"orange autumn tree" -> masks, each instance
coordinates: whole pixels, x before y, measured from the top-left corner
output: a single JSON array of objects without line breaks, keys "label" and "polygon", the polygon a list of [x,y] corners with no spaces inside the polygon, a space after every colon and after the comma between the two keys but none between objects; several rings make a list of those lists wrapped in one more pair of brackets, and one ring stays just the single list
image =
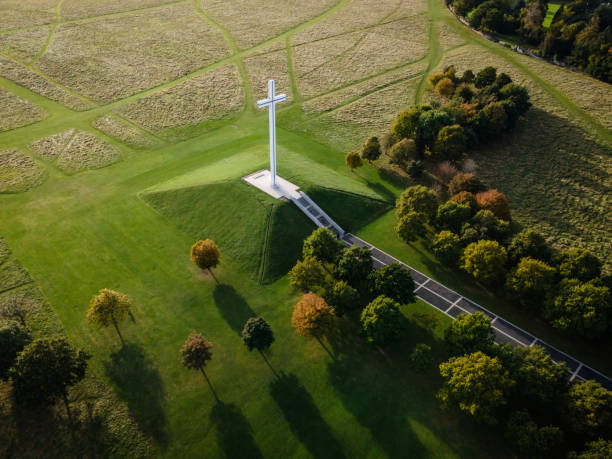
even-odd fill
[{"label": "orange autumn tree", "polygon": [[504,220],[509,221],[511,220],[510,210],[508,201],[504,194],[495,189],[489,189],[489,190],[482,192],[476,194],[475,198],[478,205],[481,209],[489,210],[497,217]]},{"label": "orange autumn tree", "polygon": [[215,280],[218,284],[218,282],[212,271],[212,268],[216,268],[220,260],[220,250],[214,241],[210,239],[196,241],[191,248],[190,256],[192,262],[202,269],[207,269]]},{"label": "orange autumn tree", "polygon": [[314,337],[320,342],[322,337],[332,332],[335,327],[335,316],[332,309],[328,306],[324,299],[313,293],[306,293],[295,306],[292,317],[292,325],[300,336],[307,337]]}]

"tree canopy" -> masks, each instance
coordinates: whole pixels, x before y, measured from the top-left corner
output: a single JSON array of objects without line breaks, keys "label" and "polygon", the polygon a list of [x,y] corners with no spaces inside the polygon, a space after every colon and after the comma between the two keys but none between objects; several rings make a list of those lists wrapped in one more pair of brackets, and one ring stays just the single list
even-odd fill
[{"label": "tree canopy", "polygon": [[518,296],[519,300],[522,304],[534,304],[539,307],[546,294],[551,290],[555,282],[556,270],[542,261],[527,257],[521,259],[517,267],[508,277],[506,284],[510,291],[514,292]]},{"label": "tree canopy", "polygon": [[414,289],[415,287],[412,277],[408,269],[404,269],[399,263],[392,263],[373,272],[373,291],[376,296],[382,295],[396,301],[401,304],[407,304],[415,301]]},{"label": "tree canopy", "polygon": [[344,244],[336,238],[334,234],[327,228],[317,228],[313,233],[304,240],[302,253],[304,258],[312,257],[323,263],[334,263],[344,248]]},{"label": "tree canopy", "polygon": [[313,293],[306,293],[298,302],[295,306],[292,316],[292,325],[298,334],[304,337],[314,337],[319,339],[333,331],[335,327],[335,317],[333,312],[323,298]]},{"label": "tree canopy", "polygon": [[16,322],[9,322],[0,325],[0,379],[6,380],[9,375],[9,371],[13,366],[18,355],[31,341],[31,336],[28,329]]},{"label": "tree canopy", "polygon": [[399,308],[399,304],[391,299],[381,295],[366,306],[362,312],[361,317],[361,324],[363,332],[369,342],[376,344],[385,344],[398,338],[401,330],[401,322],[402,316]]},{"label": "tree canopy", "polygon": [[181,363],[187,368],[195,370],[203,370],[207,363],[212,357],[212,353],[211,351],[212,345],[209,341],[205,339],[203,335],[194,330],[188,337],[180,350],[181,358]]},{"label": "tree canopy", "polygon": [[261,317],[252,317],[247,320],[242,331],[242,340],[249,350],[257,349],[258,351],[262,352],[269,348],[275,339],[270,324]]},{"label": "tree canopy", "polygon": [[329,306],[333,309],[335,314],[340,317],[349,312],[357,310],[360,306],[359,301],[359,292],[354,288],[349,285],[345,280],[335,281],[332,287],[327,289],[325,295],[325,299]]},{"label": "tree canopy", "polygon": [[119,330],[118,324],[127,318],[130,312],[131,307],[131,303],[128,297],[124,294],[108,289],[101,289],[99,293],[92,298],[89,309],[87,313],[87,318],[90,322],[98,325],[102,327],[113,325],[122,342],[123,338]]},{"label": "tree canopy", "polygon": [[479,311],[473,314],[460,314],[450,325],[445,331],[445,342],[451,355],[462,355],[479,351],[487,352],[493,347],[495,335],[491,325],[491,319]]},{"label": "tree canopy", "polygon": [[310,291],[318,290],[324,286],[326,281],[326,273],[324,268],[320,261],[313,257],[307,257],[303,260],[299,260],[289,273],[290,284],[295,287],[305,292]]},{"label": "tree canopy", "polygon": [[369,277],[373,268],[372,255],[368,248],[354,246],[344,250],[338,260],[334,269],[334,274],[337,279],[344,280],[350,285],[362,293],[365,293],[369,288]]},{"label": "tree canopy", "polygon": [[433,219],[437,213],[438,204],[436,195],[433,191],[422,185],[417,185],[406,188],[401,194],[396,203],[397,216],[400,218],[410,212],[414,212],[421,213],[429,219]]},{"label": "tree canopy", "polygon": [[507,257],[506,250],[496,241],[486,240],[482,240],[477,242],[469,244],[465,249],[461,261],[461,267],[481,282],[489,284],[494,283],[502,278],[504,274]]}]

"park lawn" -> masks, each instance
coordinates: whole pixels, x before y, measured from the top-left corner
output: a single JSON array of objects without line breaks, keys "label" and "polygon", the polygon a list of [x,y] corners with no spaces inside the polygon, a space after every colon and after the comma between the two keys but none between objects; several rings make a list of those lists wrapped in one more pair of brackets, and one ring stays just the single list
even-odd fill
[{"label": "park lawn", "polygon": [[[408,352],[417,341],[432,345],[438,362],[445,356],[439,340],[449,320],[422,303],[404,306],[407,331],[405,341],[382,352],[363,343],[349,319],[341,319],[341,330],[328,343],[334,354],[332,359],[318,343],[296,336],[290,325],[291,308],[299,295],[289,287],[286,276],[268,285],[259,284],[242,266],[241,254],[231,256],[222,243],[223,262],[215,272],[220,284],[191,265],[188,255],[194,236],[144,203],[142,192],[199,167],[225,160],[264,140],[253,133],[255,126],[247,119],[238,133],[232,127],[212,133],[205,143],[197,139],[132,157],[130,161],[64,178],[52,176],[46,183],[28,193],[0,197],[0,232],[51,302],[71,340],[92,354],[91,368],[107,382],[125,403],[143,431],[152,437],[161,455],[170,457],[225,456],[338,457],[422,456],[447,457],[506,455],[505,450],[499,451],[500,437],[469,422],[458,414],[442,412],[434,396],[440,381],[435,368],[421,376],[407,367]],[[285,150],[304,155],[293,166],[290,159],[284,160],[284,174],[303,179],[307,160],[321,170],[322,185],[347,184],[345,191],[374,193],[365,180],[342,169],[333,174],[339,155],[318,144],[279,130],[279,141]],[[127,344],[123,349],[113,331],[95,329],[86,323],[85,314],[91,295],[104,286],[125,292],[133,300],[135,321],[121,324]],[[216,402],[202,375],[182,368],[177,351],[192,329],[202,332],[213,342],[214,357],[207,370],[220,402]],[[238,335],[248,316],[261,315],[271,323],[277,337],[269,356],[276,378],[258,354],[247,352]],[[219,218],[217,231],[230,231],[244,224],[228,203],[226,214],[237,218]],[[297,224],[283,228],[285,240],[304,237]],[[217,195],[220,204],[233,202],[235,195]],[[376,181],[376,173],[364,173]]]}]

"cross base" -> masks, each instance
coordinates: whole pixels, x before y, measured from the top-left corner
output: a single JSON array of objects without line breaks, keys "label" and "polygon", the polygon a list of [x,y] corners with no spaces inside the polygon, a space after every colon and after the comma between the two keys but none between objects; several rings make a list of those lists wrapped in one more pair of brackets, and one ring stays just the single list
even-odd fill
[{"label": "cross base", "polygon": [[299,193],[299,187],[277,175],[276,178],[276,186],[271,185],[270,179],[271,175],[270,170],[260,170],[243,177],[242,180],[268,194],[276,199],[289,199],[293,198],[297,199],[301,196]]}]

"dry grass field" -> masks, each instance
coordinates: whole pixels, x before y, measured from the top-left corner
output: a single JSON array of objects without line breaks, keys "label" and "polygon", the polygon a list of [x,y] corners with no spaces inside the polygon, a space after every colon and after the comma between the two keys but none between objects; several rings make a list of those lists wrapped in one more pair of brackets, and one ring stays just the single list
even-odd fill
[{"label": "dry grass field", "polygon": [[120,141],[126,145],[137,150],[154,148],[161,142],[141,130],[133,126],[124,120],[120,119],[114,115],[108,114],[92,120],[92,126],[109,136],[114,138]]},{"label": "dry grass field", "polygon": [[5,90],[0,87],[0,131],[8,130],[38,121],[44,118],[46,112],[36,105],[19,97],[11,92]]},{"label": "dry grass field", "polygon": [[289,65],[286,50],[284,49],[276,50],[275,44],[269,47],[262,49],[260,53],[250,56],[244,60],[247,74],[254,94],[254,101],[267,97],[267,81],[274,78],[278,93],[282,92],[286,94],[288,103],[293,100],[289,70]]},{"label": "dry grass field", "polygon": [[0,31],[4,30],[50,23],[55,20],[55,14],[54,9],[58,0],[29,0],[25,1],[19,0],[3,0],[0,4]]},{"label": "dry grass field", "polygon": [[52,29],[52,25],[48,25],[30,29],[19,30],[9,33],[0,34],[0,52],[25,62],[30,62],[39,52],[43,48]]},{"label": "dry grass field", "polygon": [[71,20],[108,15],[115,13],[128,12],[134,10],[151,8],[168,4],[177,3],[177,0],[107,0],[103,2],[92,0],[63,0],[61,3],[60,13],[62,20]]},{"label": "dry grass field", "polygon": [[126,15],[104,17],[97,20],[63,24],[58,27],[50,44],[36,64],[36,68],[80,94],[98,102],[107,103],[177,78],[214,62],[229,55],[222,34],[196,15],[192,4],[182,3],[162,8],[147,10]]},{"label": "dry grass field", "polygon": [[0,150],[0,193],[13,193],[25,191],[41,183],[45,177],[45,173],[41,166],[34,161],[29,157],[23,154],[18,149],[9,149],[7,150]]},{"label": "dry grass field", "polygon": [[29,146],[30,149],[43,158],[53,161],[57,158],[74,134],[75,129],[70,129],[65,131],[42,138],[32,142]]}]

